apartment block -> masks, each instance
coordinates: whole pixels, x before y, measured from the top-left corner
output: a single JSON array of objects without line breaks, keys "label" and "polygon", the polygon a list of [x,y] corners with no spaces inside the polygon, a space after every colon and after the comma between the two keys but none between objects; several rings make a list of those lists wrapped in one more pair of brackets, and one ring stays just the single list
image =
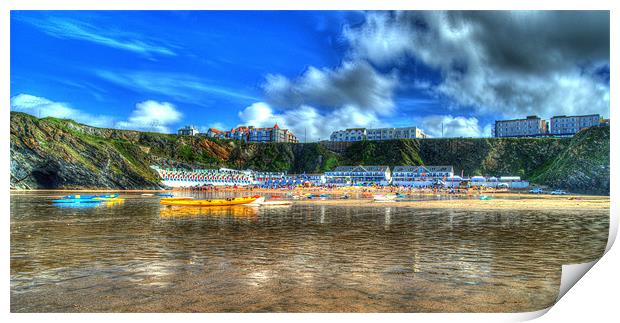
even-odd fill
[{"label": "apartment block", "polygon": [[556,116],[552,117],[550,122],[551,128],[551,134],[556,135],[573,135],[580,131],[580,130],[594,126],[597,126],[601,124],[601,118],[599,114],[593,114],[589,115],[567,116]]},{"label": "apartment block", "polygon": [[330,137],[330,141],[337,142],[350,142],[366,140],[381,140],[400,139],[404,139],[427,138],[427,135],[420,128],[414,127],[405,127],[403,128],[378,128],[374,129],[358,128],[351,128],[343,130],[334,131]]},{"label": "apartment block", "polygon": [[528,116],[524,119],[502,120],[497,120],[495,123],[495,128],[494,133],[495,137],[533,137],[546,135],[548,132],[548,123],[543,119],[537,116]]}]

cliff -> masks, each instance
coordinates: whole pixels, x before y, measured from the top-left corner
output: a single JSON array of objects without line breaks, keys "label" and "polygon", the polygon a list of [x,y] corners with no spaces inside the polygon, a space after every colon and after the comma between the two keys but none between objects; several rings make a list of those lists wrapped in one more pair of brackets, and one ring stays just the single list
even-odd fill
[{"label": "cliff", "polygon": [[355,142],[337,154],[318,143],[297,144],[281,143],[256,144],[145,132],[98,128],[82,125],[70,120],[50,118],[39,119],[23,113],[11,112],[11,187],[19,189],[38,188],[109,188],[132,189],[159,187],[157,176],[149,165],[164,167],[225,167],[271,171],[287,171],[291,173],[317,173],[332,169],[339,165],[453,165],[456,173],[462,172],[466,175],[518,175],[540,184],[581,192],[609,194],[609,127],[597,127],[585,130],[572,138],[560,139],[508,139],[492,138],[464,139],[413,139]]},{"label": "cliff", "polygon": [[145,132],[97,128],[79,124],[71,120],[48,118],[38,119],[25,113],[11,112],[11,188],[22,189],[53,188],[73,189],[88,188],[148,189],[159,188],[159,177],[149,166],[156,165],[163,167],[194,167],[209,168],[226,167],[272,171],[306,172],[310,173],[326,171],[338,163],[338,156],[318,144],[254,144],[232,141],[208,140],[204,138]]},{"label": "cliff", "polygon": [[344,158],[347,164],[379,164],[392,166],[401,165],[452,165],[456,174],[463,174],[467,176],[478,175],[500,176],[517,175],[526,178],[548,163],[568,146],[570,139],[563,139],[543,138],[539,139],[529,138],[456,138],[454,139],[409,139],[357,142],[352,144],[344,153]]},{"label": "cliff", "polygon": [[559,152],[557,156],[547,163],[531,176],[532,181],[545,184],[550,186],[566,188],[576,192],[585,192],[608,195],[610,190],[610,127],[594,127],[582,131],[573,137],[566,148]]}]

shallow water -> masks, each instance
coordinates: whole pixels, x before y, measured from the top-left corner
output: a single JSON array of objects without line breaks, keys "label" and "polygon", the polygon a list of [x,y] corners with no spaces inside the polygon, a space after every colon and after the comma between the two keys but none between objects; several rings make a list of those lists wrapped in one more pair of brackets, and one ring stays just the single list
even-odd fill
[{"label": "shallow water", "polygon": [[158,198],[129,194],[123,203],[81,207],[58,207],[49,202],[57,193],[11,194],[11,312],[391,312],[517,312],[538,310],[552,305],[557,296],[562,264],[589,262],[601,256],[607,242],[609,211],[492,211],[424,210],[393,206],[364,207],[313,205],[253,208],[242,206],[213,208],[161,207]]}]

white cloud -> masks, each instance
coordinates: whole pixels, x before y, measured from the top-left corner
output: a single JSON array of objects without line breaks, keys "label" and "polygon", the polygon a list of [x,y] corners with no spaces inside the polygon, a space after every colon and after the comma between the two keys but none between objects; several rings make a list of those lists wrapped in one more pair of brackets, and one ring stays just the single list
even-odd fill
[{"label": "white cloud", "polygon": [[469,117],[446,115],[432,115],[418,119],[419,125],[429,136],[440,138],[442,135],[442,124],[443,126],[443,137],[489,137],[491,134],[492,125],[488,125],[481,127],[477,118],[473,117]]},{"label": "white cloud", "polygon": [[[307,139],[308,142],[313,141],[330,139],[329,137],[334,130],[341,129],[345,127],[362,127],[379,126],[383,125],[374,112],[370,111],[364,111],[352,106],[346,106],[326,112],[306,105],[303,105],[296,109],[286,110],[281,113],[276,112],[273,108],[266,103],[262,102],[257,102],[240,111],[238,115],[245,125],[252,125],[258,127],[272,127],[276,122],[280,127],[289,129],[296,135],[301,142]],[[308,138],[303,138],[305,134]]]},{"label": "white cloud", "polygon": [[239,118],[244,122],[250,125],[258,127],[269,127],[273,125],[278,122],[282,123],[283,121],[280,116],[275,116],[271,107],[267,103],[261,102],[256,102],[246,108],[238,113]]},{"label": "white cloud", "polygon": [[180,121],[182,117],[182,115],[173,104],[166,102],[160,102],[149,100],[137,104],[127,121],[121,121],[116,123],[116,127],[123,129],[127,129],[170,133],[170,125]]},{"label": "white cloud", "polygon": [[53,117],[66,119],[70,119],[97,127],[110,127],[113,123],[113,118],[101,115],[92,115],[71,107],[66,103],[52,101],[46,98],[35,96],[28,94],[19,94],[11,98],[11,110],[23,112],[39,117]]},{"label": "white cloud", "polygon": [[328,139],[333,131],[345,128],[379,126],[384,125],[380,120],[380,116],[388,116],[393,114],[395,107],[393,97],[398,81],[395,74],[381,74],[364,60],[343,62],[339,67],[334,69],[309,67],[302,75],[292,80],[281,75],[268,75],[264,87],[266,102],[256,102],[238,113],[239,117],[245,124],[261,127],[271,127],[277,122],[281,127],[291,129],[300,140],[314,141]]},{"label": "white cloud", "polygon": [[382,115],[387,115],[393,112],[394,105],[393,96],[397,81],[396,76],[392,74],[385,75],[378,73],[368,62],[361,61],[347,61],[335,69],[309,67],[302,75],[295,79],[291,80],[281,75],[268,75],[264,87],[267,102],[281,108],[297,108],[304,105],[316,106],[327,109],[339,109],[345,106],[352,106],[365,111],[370,111]]},{"label": "white cloud", "polygon": [[38,117],[53,117],[73,120],[80,123],[92,126],[109,128],[114,127],[129,130],[134,130],[153,131],[166,133],[170,133],[170,126],[175,123],[181,121],[182,115],[173,104],[166,102],[160,102],[149,100],[137,104],[127,120],[113,122],[115,118],[103,115],[93,115],[71,107],[65,103],[52,101],[46,98],[25,94],[20,94],[11,98],[11,109],[15,111],[25,112]]},{"label": "white cloud", "polygon": [[144,40],[144,36],[119,30],[109,29],[110,28],[103,29],[85,22],[71,19],[52,17],[43,18],[41,19],[15,15],[16,19],[30,24],[53,37],[67,39],[75,39],[95,43],[101,45],[123,50],[134,52],[145,55],[157,54],[161,55],[172,56],[177,55],[172,49],[166,46],[158,44],[152,40]]},{"label": "white cloud", "polygon": [[597,75],[596,70],[609,65],[609,12],[527,12],[517,11],[495,12],[443,12],[433,11],[409,12],[372,12],[367,14],[365,23],[357,27],[345,27],[344,35],[351,45],[350,59],[368,59],[376,64],[385,65],[394,64],[398,66],[413,58],[440,72],[443,80],[438,86],[432,89],[435,93],[448,97],[461,106],[472,106],[482,113],[500,113],[507,117],[522,117],[533,113],[548,117],[559,114],[577,114],[598,113],[609,116],[609,85]]}]

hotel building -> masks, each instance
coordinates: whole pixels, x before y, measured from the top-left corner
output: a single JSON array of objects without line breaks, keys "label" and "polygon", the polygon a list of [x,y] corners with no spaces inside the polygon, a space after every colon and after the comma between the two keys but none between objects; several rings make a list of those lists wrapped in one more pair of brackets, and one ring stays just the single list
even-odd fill
[{"label": "hotel building", "polygon": [[454,176],[453,166],[395,166],[392,172],[391,177],[393,185],[422,186],[432,185],[438,181],[443,181]]},{"label": "hotel building", "polygon": [[361,141],[366,139],[367,134],[365,128],[350,128],[350,129],[334,131],[330,137],[330,141],[341,142],[348,142]]},{"label": "hotel building", "polygon": [[568,116],[556,116],[552,117],[550,122],[551,128],[551,134],[560,136],[565,135],[573,135],[580,131],[580,130],[594,126],[597,126],[601,124],[601,118],[599,114],[590,114],[592,115]]},{"label": "hotel building", "polygon": [[495,123],[495,128],[494,133],[495,137],[532,137],[546,135],[548,132],[547,121],[536,116],[529,116],[524,119],[502,120],[497,120]]},{"label": "hotel building", "polygon": [[274,127],[262,128],[255,128],[252,126],[240,126],[229,131],[221,131],[212,127],[207,133],[208,137],[223,139],[232,139],[255,143],[278,142],[284,142],[297,143],[299,142],[296,136],[287,129],[281,129],[276,123]]},{"label": "hotel building", "polygon": [[367,129],[367,140],[381,140],[402,139],[406,139],[427,138],[427,136],[420,128],[414,127],[406,127],[402,128],[389,128]]},{"label": "hotel building", "polygon": [[190,136],[194,136],[199,134],[199,132],[197,128],[191,125],[188,125],[178,130],[178,135]]},{"label": "hotel building", "polygon": [[427,138],[427,136],[420,128],[414,127],[405,127],[403,128],[378,128],[374,129],[358,128],[351,128],[343,130],[334,131],[330,137],[330,141],[337,142],[350,142],[366,140],[379,140],[402,139],[406,139]]}]

